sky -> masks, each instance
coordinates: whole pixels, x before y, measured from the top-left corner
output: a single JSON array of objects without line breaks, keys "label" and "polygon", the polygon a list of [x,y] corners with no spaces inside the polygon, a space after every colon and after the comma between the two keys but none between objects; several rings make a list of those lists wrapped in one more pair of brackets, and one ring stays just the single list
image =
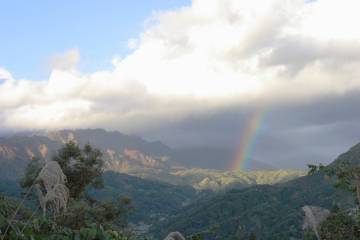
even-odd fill
[{"label": "sky", "polygon": [[20,0],[0,0],[1,11],[0,18],[1,40],[0,51],[1,55],[0,66],[7,69],[17,78],[28,78],[34,80],[46,80],[51,70],[48,62],[52,55],[62,53],[70,49],[76,49],[80,51],[82,56],[82,61],[79,67],[82,71],[89,72],[111,68],[111,59],[116,55],[124,56],[129,53],[128,44],[129,39],[138,37],[139,33],[144,30],[146,20],[156,12],[174,9],[190,4],[190,0],[171,0],[125,1],[110,0],[102,1],[98,0],[60,1],[51,1],[41,0],[36,3]]},{"label": "sky", "polygon": [[94,1],[36,1],[0,1],[0,32],[0,127],[2,131],[98,127],[143,136],[149,139],[159,139],[173,147],[214,146],[234,149],[244,144],[240,142],[250,126],[250,120],[255,113],[261,113],[253,132],[246,141],[252,158],[281,167],[294,168],[303,167],[308,163],[327,163],[360,140],[360,78],[360,29],[354,24],[360,21],[358,11],[360,2],[356,0],[320,0],[314,1],[292,0],[204,0]]}]

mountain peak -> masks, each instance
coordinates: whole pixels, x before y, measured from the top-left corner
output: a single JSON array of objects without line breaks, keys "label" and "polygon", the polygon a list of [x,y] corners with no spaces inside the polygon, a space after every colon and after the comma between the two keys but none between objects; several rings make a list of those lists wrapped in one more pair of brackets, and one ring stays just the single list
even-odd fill
[{"label": "mountain peak", "polygon": [[332,166],[337,165],[343,163],[348,163],[353,165],[357,165],[360,164],[360,143],[358,143],[350,148],[348,151],[338,156],[336,160],[328,166]]}]

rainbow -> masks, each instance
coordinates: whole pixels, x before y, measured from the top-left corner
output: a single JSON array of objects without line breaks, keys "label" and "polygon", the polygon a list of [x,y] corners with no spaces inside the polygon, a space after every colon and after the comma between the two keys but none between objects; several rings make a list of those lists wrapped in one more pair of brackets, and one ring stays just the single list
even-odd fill
[{"label": "rainbow", "polygon": [[259,132],[262,127],[265,116],[265,111],[263,107],[260,108],[253,112],[249,117],[245,126],[245,130],[242,134],[239,145],[236,152],[235,157],[231,164],[229,168],[230,171],[239,171],[244,170],[249,167],[250,161],[249,155],[251,154],[257,137]]}]

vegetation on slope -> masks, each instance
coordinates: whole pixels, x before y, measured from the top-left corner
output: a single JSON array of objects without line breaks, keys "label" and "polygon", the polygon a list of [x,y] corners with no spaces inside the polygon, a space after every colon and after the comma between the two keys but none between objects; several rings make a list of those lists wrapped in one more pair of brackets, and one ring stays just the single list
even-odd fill
[{"label": "vegetation on slope", "polygon": [[318,174],[316,176],[306,177],[292,181],[288,183],[273,186],[265,185],[255,186],[240,190],[230,190],[229,192],[190,206],[176,217],[172,219],[166,224],[159,225],[153,228],[153,233],[157,235],[158,233],[162,234],[176,229],[187,234],[205,231],[211,229],[216,229],[221,239],[245,239],[249,238],[251,233],[255,232],[260,239],[289,239],[289,237],[299,238],[302,237],[302,227],[303,215],[300,208],[306,205],[315,205],[329,208],[336,199],[343,201],[345,193],[341,191],[337,191],[324,179],[324,175]]},{"label": "vegetation on slope", "polygon": [[[126,214],[129,210],[130,202],[127,198],[116,202],[101,202],[90,198],[85,190],[90,187],[102,187],[102,161],[100,151],[87,145],[82,149],[75,143],[69,142],[54,156],[53,161],[48,161],[44,166],[40,161],[32,160],[27,169],[26,174],[21,183],[26,190],[25,199],[34,188],[38,191],[39,206],[33,210],[30,216],[24,217],[20,210],[23,208],[23,201],[19,204],[15,204],[11,202],[2,200],[1,204],[9,205],[9,211],[2,211],[0,228],[2,239],[119,239],[127,239],[126,234],[123,230],[126,225]],[[43,215],[37,214],[40,206],[43,211]],[[60,193],[57,189],[61,189]]]},{"label": "vegetation on slope", "polygon": [[103,174],[104,182],[104,189],[93,190],[89,193],[95,198],[101,200],[112,200],[122,196],[129,196],[132,200],[133,206],[133,210],[129,219],[133,222],[144,222],[149,224],[169,217],[175,214],[185,206],[194,201],[202,195],[190,186],[176,186],[169,184],[140,178],[114,172],[107,172]]},{"label": "vegetation on slope", "polygon": [[[320,172],[335,178],[335,186],[337,187],[354,193],[353,196],[357,206],[356,208],[346,208],[335,205],[332,209],[331,214],[321,223],[319,227],[314,226],[314,231],[319,239],[335,240],[339,239],[350,240],[360,239],[360,213],[359,209],[360,199],[360,143],[349,150],[349,151],[339,156],[338,159],[328,166],[327,167],[320,165],[321,166],[310,165],[310,173],[312,174]],[[314,236],[309,235],[306,239],[314,239]]]},{"label": "vegetation on slope", "polygon": [[177,167],[169,170],[165,170],[148,168],[130,168],[123,172],[146,179],[151,179],[159,181],[171,183],[175,185],[188,185],[200,190],[206,190],[219,191],[237,188],[238,189],[259,184],[274,184],[284,182],[306,175],[306,171],[300,170],[277,170],[255,171],[225,171],[193,168],[189,169],[181,167]]},{"label": "vegetation on slope", "polygon": [[[303,177],[284,183],[273,185],[252,186],[245,189],[237,190],[230,190],[211,199],[204,200],[188,207],[176,216],[165,223],[153,227],[152,233],[157,236],[176,229],[187,234],[206,231],[212,229],[216,231],[220,239],[248,239],[254,232],[259,239],[288,239],[292,237],[297,239],[303,237],[302,225],[304,216],[301,208],[305,205],[312,205],[330,209],[334,204],[338,204],[342,208],[348,208],[354,205],[354,200],[351,193],[342,189],[338,189],[334,187],[335,179],[321,172],[318,172],[313,175]],[[341,155],[331,166],[338,166],[345,162],[358,166],[360,162],[360,145],[356,145],[346,153]]]},{"label": "vegetation on slope", "polygon": [[[248,239],[256,237],[258,239],[287,239],[292,238],[315,237],[302,234],[302,225],[304,216],[301,208],[305,205],[313,205],[329,209],[337,204],[341,210],[331,212],[330,216],[323,224],[320,231],[328,239],[335,239],[346,231],[349,235],[348,239],[356,239],[356,235],[360,225],[355,217],[350,217],[348,209],[354,206],[354,200],[351,193],[342,189],[336,189],[334,185],[336,178],[342,180],[341,184],[351,184],[344,189],[351,190],[356,190],[354,174],[360,162],[360,145],[351,148],[349,152],[342,155],[327,168],[335,171],[335,177],[330,177],[320,171],[310,176],[305,176],[288,182],[271,185],[258,185],[219,193],[212,197],[206,197],[190,186],[176,186],[156,181],[143,179],[113,172],[107,172],[103,174],[95,169],[87,169],[86,163],[96,163],[101,156],[100,152],[91,148],[86,150],[73,143],[58,153],[54,160],[58,160],[69,180],[68,186],[71,191],[70,214],[65,218],[58,218],[54,221],[50,218],[43,218],[36,214],[34,218],[28,216],[25,210],[15,218],[20,229],[24,229],[24,233],[40,237],[51,236],[51,232],[55,233],[54,239],[61,237],[70,239],[79,238],[98,239],[99,236],[106,239],[125,239],[126,220],[128,209],[128,199],[121,197],[130,196],[133,200],[134,211],[130,219],[135,222],[153,223],[151,234],[160,240],[171,231],[179,231],[188,236],[198,233],[215,232],[219,239]],[[180,168],[176,170],[179,176],[194,182],[207,175],[210,180],[224,184],[238,173],[222,173],[205,170],[188,170]],[[14,182],[0,182],[0,191],[5,191],[14,196],[19,196]],[[9,218],[9,213],[2,213],[1,223],[0,227],[3,232],[8,223],[4,219]],[[28,187],[33,184],[32,174],[27,174],[28,181],[24,181],[22,185]],[[269,180],[266,175],[258,174],[257,181],[265,183]],[[74,169],[73,159],[84,163]],[[3,204],[14,204],[7,198],[2,199]],[[105,187],[95,190],[89,186]],[[8,238],[17,231],[11,231]],[[75,177],[85,173],[82,178]],[[343,172],[346,168],[351,172]],[[100,176],[104,181],[98,181]],[[277,174],[282,175],[278,170]]]}]

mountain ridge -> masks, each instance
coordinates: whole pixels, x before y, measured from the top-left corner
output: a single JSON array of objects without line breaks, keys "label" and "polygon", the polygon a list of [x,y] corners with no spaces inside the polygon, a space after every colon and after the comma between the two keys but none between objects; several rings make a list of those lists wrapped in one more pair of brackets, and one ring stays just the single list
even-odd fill
[{"label": "mountain ridge", "polygon": [[[116,131],[111,132],[101,129],[81,129],[79,130],[67,130],[43,132],[42,135],[28,133],[23,136],[19,135],[15,135],[11,137],[0,138],[0,163],[2,167],[0,170],[0,178],[16,180],[21,177],[27,164],[31,158],[36,157],[44,160],[50,159],[63,144],[69,141],[74,141],[82,145],[89,143],[103,152],[103,157],[105,164],[105,170],[110,170],[141,177],[147,179],[159,180],[177,185],[190,185],[198,189],[205,189],[220,190],[224,188],[240,188],[254,184],[275,183],[302,176],[305,172],[293,170],[283,171],[279,170],[249,171],[228,171],[204,169],[194,167],[190,168],[181,165],[188,160],[196,162],[199,152],[194,155],[182,155],[184,158],[189,157],[189,159],[179,160],[179,152],[158,141],[149,142],[139,137],[126,135]],[[212,151],[202,156],[214,155]],[[221,159],[221,153],[215,159]]]},{"label": "mountain ridge", "polygon": [[[233,240],[238,239],[248,239],[252,233],[256,233],[257,238],[262,239],[303,239],[302,225],[304,216],[301,208],[306,205],[313,205],[329,209],[336,203],[340,206],[345,207],[354,207],[354,197],[351,193],[334,187],[334,179],[327,176],[322,172],[318,172],[313,175],[309,175],[301,177],[282,183],[271,185],[259,185],[251,186],[241,189],[233,189],[218,195],[210,199],[205,199],[189,206],[178,214],[160,226],[156,225],[150,230],[157,237],[164,235],[168,231],[180,231],[186,234],[207,231],[213,229],[221,239]],[[328,166],[332,166],[346,162],[357,165],[360,163],[360,144],[356,144],[346,152],[340,155]]]},{"label": "mountain ridge", "polygon": [[[219,170],[226,170],[227,165],[224,165],[224,158],[231,162],[234,157],[235,151],[228,148],[213,146],[195,146],[184,148],[178,148],[170,147],[160,141],[149,141],[135,135],[130,135],[124,134],[118,131],[109,131],[99,128],[93,129],[73,129],[51,130],[20,132],[9,134],[2,138],[21,137],[38,137],[40,136],[49,138],[49,139],[63,144],[70,140],[77,140],[81,143],[84,144],[90,140],[90,143],[100,148],[109,147],[117,147],[123,145],[129,148],[140,148],[144,152],[151,155],[159,155],[160,152],[163,155],[171,155],[171,159],[179,165],[191,168],[205,168]],[[251,166],[247,170],[275,170],[276,168],[270,164],[251,159]]]}]

